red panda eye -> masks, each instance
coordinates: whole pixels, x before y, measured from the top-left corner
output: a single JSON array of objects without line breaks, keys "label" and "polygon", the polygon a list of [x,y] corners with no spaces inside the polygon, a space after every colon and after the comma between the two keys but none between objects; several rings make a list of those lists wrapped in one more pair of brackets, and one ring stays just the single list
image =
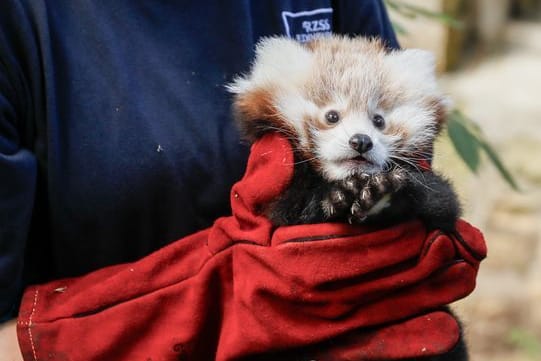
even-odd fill
[{"label": "red panda eye", "polygon": [[339,113],[338,112],[334,110],[330,110],[325,114],[325,118],[328,123],[333,124],[337,123],[340,119]]},{"label": "red panda eye", "polygon": [[372,120],[375,127],[379,129],[382,129],[385,125],[385,121],[382,115],[377,114],[375,115],[374,115]]}]

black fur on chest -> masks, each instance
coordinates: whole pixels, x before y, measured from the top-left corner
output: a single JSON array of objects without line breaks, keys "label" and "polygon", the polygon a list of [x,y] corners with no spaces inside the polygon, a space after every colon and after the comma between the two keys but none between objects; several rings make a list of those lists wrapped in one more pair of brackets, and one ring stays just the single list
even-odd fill
[{"label": "black fur on chest", "polygon": [[[396,185],[393,177],[395,170],[391,170],[377,174],[357,174],[343,180],[327,181],[310,162],[296,159],[293,178],[287,190],[267,208],[265,212],[276,226],[330,222],[343,222],[379,225],[383,227],[416,218],[422,219],[429,229],[438,228],[452,233],[454,225],[460,214],[460,204],[449,182],[435,172],[404,168],[400,169],[401,178]],[[387,206],[380,211],[373,214],[367,214],[374,205],[384,197],[390,198]],[[366,212],[355,212],[360,206],[364,206]],[[328,211],[329,206],[333,208],[333,212]]]}]

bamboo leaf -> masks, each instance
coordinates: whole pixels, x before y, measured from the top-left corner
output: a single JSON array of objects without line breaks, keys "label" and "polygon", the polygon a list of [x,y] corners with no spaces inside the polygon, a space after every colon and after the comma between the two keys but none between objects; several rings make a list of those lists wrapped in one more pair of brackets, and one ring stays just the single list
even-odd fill
[{"label": "bamboo leaf", "polygon": [[[478,167],[479,150],[483,150],[494,165],[504,180],[516,191],[520,191],[519,186],[509,170],[505,166],[496,152],[484,137],[480,128],[477,124],[458,110],[454,110],[449,116],[448,129],[449,135],[457,152],[474,173],[477,168],[473,169],[465,158],[474,158],[474,166],[476,158]],[[462,139],[458,140],[458,147],[453,137],[465,137]],[[477,155],[468,154],[463,156],[463,153],[470,153],[475,151]],[[475,143],[465,145],[465,143]],[[451,131],[454,132],[451,136]]]},{"label": "bamboo leaf", "polygon": [[454,112],[450,117],[448,123],[448,134],[456,151],[473,173],[477,173],[480,157],[479,158],[480,148],[480,144],[476,136],[465,127],[457,116],[453,116]]},{"label": "bamboo leaf", "polygon": [[404,16],[408,18],[415,18],[419,16],[432,19],[443,23],[454,28],[458,29],[463,28],[463,23],[452,16],[443,12],[434,11],[402,1],[396,0],[385,0],[386,5],[391,9]]},{"label": "bamboo leaf", "polygon": [[463,28],[463,23],[455,18],[445,13],[441,12],[432,11],[425,8],[410,4],[404,2],[402,5],[404,9],[416,14],[439,21],[448,25],[455,28]]},{"label": "bamboo leaf", "polygon": [[519,187],[515,180],[509,171],[504,165],[497,154],[491,146],[485,141],[481,141],[480,145],[483,149],[491,161],[495,166],[501,175],[510,186],[516,191],[520,191]]}]

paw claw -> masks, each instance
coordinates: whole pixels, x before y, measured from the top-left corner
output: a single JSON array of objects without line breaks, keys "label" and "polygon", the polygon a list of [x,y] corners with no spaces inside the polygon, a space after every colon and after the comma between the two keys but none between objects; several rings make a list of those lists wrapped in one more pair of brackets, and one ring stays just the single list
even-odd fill
[{"label": "paw claw", "polygon": [[382,195],[382,194],[389,193],[391,187],[391,183],[388,178],[388,174],[377,174],[373,177],[372,181],[372,185],[377,189],[378,193]]},{"label": "paw claw", "polygon": [[358,202],[354,202],[351,207],[350,210],[351,215],[355,216],[360,210],[360,206]]},{"label": "paw claw", "polygon": [[380,184],[384,181],[384,177],[383,174],[376,174],[373,178],[373,182],[376,184]]},{"label": "paw claw", "polygon": [[350,223],[359,223],[366,220],[371,211],[376,214],[381,210],[375,208],[382,199],[389,196],[403,187],[407,181],[407,173],[398,167],[387,172],[373,174],[365,173],[356,174],[341,181],[334,182],[326,196],[321,202],[324,212],[328,218],[347,220]]},{"label": "paw claw", "polygon": [[336,188],[332,190],[328,196],[328,203],[336,208],[341,209],[346,208],[348,205],[347,197],[345,192],[337,188]]},{"label": "paw claw", "polygon": [[395,191],[398,190],[403,187],[406,181],[406,174],[403,170],[397,169],[390,173],[390,179],[393,187]]},{"label": "paw claw", "polygon": [[331,204],[329,207],[328,205],[327,212],[329,216],[332,216],[336,214],[336,210]]},{"label": "paw claw", "polygon": [[351,207],[350,212],[352,217],[349,217],[359,222],[360,221],[364,221],[367,217],[366,211],[365,210],[358,202],[354,202]]},{"label": "paw claw", "polygon": [[371,193],[370,189],[366,188],[364,189],[363,189],[361,193],[361,197],[360,197],[363,202],[367,202],[370,198],[371,197]]},{"label": "paw claw", "polygon": [[349,190],[353,192],[354,191],[358,188],[357,182],[354,179],[350,178],[345,181],[344,182],[344,186]]}]

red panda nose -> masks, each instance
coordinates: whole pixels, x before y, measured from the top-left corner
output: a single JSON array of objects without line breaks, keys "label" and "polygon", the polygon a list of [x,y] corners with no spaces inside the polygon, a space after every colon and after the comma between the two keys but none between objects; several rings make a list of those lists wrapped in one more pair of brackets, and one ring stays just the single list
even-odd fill
[{"label": "red panda nose", "polygon": [[356,134],[351,137],[349,141],[349,146],[350,144],[351,148],[362,154],[372,149],[373,145],[371,138],[368,135],[364,134]]}]

